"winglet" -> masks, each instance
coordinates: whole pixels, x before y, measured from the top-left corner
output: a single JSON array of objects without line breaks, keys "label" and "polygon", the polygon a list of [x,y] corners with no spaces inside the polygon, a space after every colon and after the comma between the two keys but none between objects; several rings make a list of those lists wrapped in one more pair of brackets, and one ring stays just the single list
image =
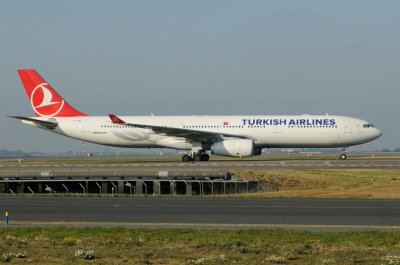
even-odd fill
[{"label": "winglet", "polygon": [[115,124],[125,124],[127,123],[115,115],[113,114],[109,114],[108,116],[110,117],[111,121]]}]

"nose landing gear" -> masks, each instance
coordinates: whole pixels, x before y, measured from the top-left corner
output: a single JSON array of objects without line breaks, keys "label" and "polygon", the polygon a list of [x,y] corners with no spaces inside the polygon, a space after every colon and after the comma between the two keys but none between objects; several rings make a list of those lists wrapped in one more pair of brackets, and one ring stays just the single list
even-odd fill
[{"label": "nose landing gear", "polygon": [[347,156],[345,152],[346,152],[346,148],[341,148],[341,152],[340,157],[339,155],[340,160],[346,160],[347,158]]}]

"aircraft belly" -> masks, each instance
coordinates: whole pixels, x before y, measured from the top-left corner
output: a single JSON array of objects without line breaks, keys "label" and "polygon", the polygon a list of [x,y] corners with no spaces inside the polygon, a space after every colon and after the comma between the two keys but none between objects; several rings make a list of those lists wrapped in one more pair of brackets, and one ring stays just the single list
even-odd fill
[{"label": "aircraft belly", "polygon": [[82,130],[82,126],[74,126],[70,124],[61,124],[53,131],[56,133],[67,136],[73,138],[85,141],[104,145],[117,146],[125,146],[129,147],[134,146],[146,146],[156,146],[153,142],[149,141],[149,134],[141,132],[140,130],[129,130],[131,129],[123,130],[105,130],[95,129],[91,128],[91,130]]},{"label": "aircraft belly", "polygon": [[370,141],[372,139],[369,139],[366,137],[360,134],[352,133],[354,134],[347,134],[349,133],[345,134],[338,135],[338,142],[339,142],[341,146],[348,146],[362,144]]},{"label": "aircraft belly", "polygon": [[149,134],[142,132],[138,130],[132,130],[134,131],[129,130],[125,131],[120,131],[116,130],[116,131],[110,133],[116,138],[117,141],[123,140],[121,141],[126,141],[131,142],[148,140],[150,138]]},{"label": "aircraft belly", "polygon": [[331,132],[308,132],[297,131],[295,132],[273,133],[269,134],[268,136],[264,137],[264,144],[270,147],[286,147],[308,148],[316,147],[314,148],[323,147],[334,147],[339,146],[337,133]]}]

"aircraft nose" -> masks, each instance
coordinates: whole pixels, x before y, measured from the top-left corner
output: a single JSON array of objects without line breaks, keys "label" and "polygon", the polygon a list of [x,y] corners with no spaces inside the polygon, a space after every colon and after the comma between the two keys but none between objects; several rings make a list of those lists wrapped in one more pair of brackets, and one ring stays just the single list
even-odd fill
[{"label": "aircraft nose", "polygon": [[383,134],[379,129],[375,128],[373,129],[375,129],[374,133],[374,137],[375,139],[378,138]]}]

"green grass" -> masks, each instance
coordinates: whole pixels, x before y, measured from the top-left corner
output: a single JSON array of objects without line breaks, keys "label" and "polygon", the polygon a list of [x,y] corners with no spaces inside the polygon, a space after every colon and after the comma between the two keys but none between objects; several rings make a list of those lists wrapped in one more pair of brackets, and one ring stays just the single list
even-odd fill
[{"label": "green grass", "polygon": [[[273,230],[199,230],[177,229],[139,229],[117,228],[38,228],[28,227],[24,228],[2,227],[0,231],[0,254],[26,252],[27,257],[23,258],[12,257],[10,264],[186,264],[275,264],[266,259],[276,260],[278,256],[283,258],[287,264],[388,264],[380,260],[388,254],[400,254],[400,232],[317,232]],[[74,257],[76,250],[94,250],[96,254],[96,260],[87,261]]]},{"label": "green grass", "polygon": [[247,179],[252,180],[257,179],[261,181],[266,181],[276,179],[280,180],[280,192],[275,192],[256,193],[244,196],[281,197],[335,198],[375,198],[400,199],[400,170],[372,169],[308,169],[286,170],[277,169],[277,170],[252,170],[233,171],[238,175]]}]

